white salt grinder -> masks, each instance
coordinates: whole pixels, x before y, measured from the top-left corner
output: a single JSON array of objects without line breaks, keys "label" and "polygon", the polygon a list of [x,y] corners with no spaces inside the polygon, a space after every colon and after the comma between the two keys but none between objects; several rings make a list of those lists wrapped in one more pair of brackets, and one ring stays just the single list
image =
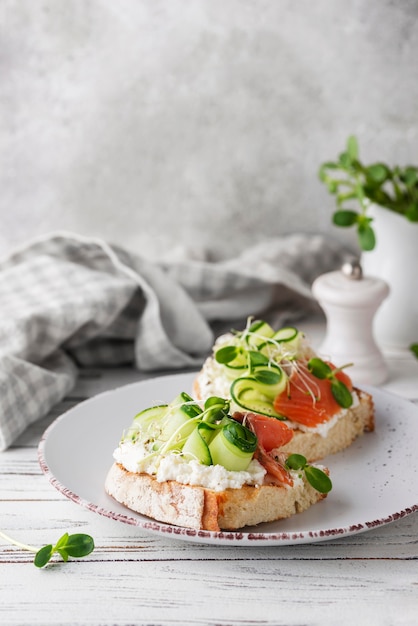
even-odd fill
[{"label": "white salt grinder", "polygon": [[374,277],[364,277],[359,262],[346,262],[340,271],[329,272],[318,277],[312,285],[312,292],[325,313],[327,324],[325,339],[317,352],[320,356],[331,361],[336,367],[350,363],[354,364],[345,370],[355,383],[363,384],[378,385],[384,382],[388,375],[388,368],[383,356],[376,343],[373,333],[373,322],[376,311],[389,293],[389,288],[386,282]]}]

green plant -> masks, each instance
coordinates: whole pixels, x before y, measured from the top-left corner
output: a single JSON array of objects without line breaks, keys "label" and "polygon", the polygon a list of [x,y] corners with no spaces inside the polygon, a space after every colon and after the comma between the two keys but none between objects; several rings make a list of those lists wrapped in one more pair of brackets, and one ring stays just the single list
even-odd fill
[{"label": "green plant", "polygon": [[24,544],[8,536],[0,530],[0,537],[6,541],[16,546],[35,554],[34,563],[36,567],[42,568],[50,561],[52,556],[57,552],[65,562],[68,561],[69,556],[79,558],[86,556],[94,550],[94,539],[89,535],[79,533],[70,535],[66,533],[61,537],[55,545],[50,544],[46,545],[39,549],[33,546]]},{"label": "green plant", "polygon": [[417,343],[413,343],[410,347],[410,349],[413,355],[418,359],[418,341]]},{"label": "green plant", "polygon": [[[371,250],[375,247],[376,241],[371,217],[366,214],[370,204],[376,204],[404,216],[412,222],[418,222],[418,168],[414,166],[401,167],[397,166],[391,168],[387,165],[379,162],[366,166],[360,161],[358,145],[356,137],[350,136],[347,141],[346,149],[338,158],[337,162],[326,162],[321,165],[319,171],[319,178],[327,187],[329,192],[335,196],[337,208],[333,215],[333,224],[342,227],[356,226],[360,248],[365,251]],[[361,209],[347,208],[346,204],[356,201]]]},{"label": "green plant", "polygon": [[286,465],[287,469],[300,470],[304,470],[307,481],[319,492],[322,493],[328,493],[332,488],[332,481],[326,473],[317,467],[308,464],[306,458],[299,454],[292,454],[287,458]]}]

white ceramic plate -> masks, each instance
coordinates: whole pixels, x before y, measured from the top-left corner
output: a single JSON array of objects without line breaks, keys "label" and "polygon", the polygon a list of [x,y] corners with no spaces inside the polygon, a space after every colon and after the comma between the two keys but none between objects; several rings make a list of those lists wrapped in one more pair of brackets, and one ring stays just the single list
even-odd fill
[{"label": "white ceramic plate", "polygon": [[347,450],[327,458],[325,462],[331,470],[333,489],[327,498],[303,513],[286,520],[265,524],[235,532],[216,532],[198,531],[164,524],[134,513],[116,502],[106,494],[103,487],[106,474],[112,463],[112,454],[124,429],[129,426],[135,414],[144,408],[170,401],[181,391],[191,392],[193,375],[189,373],[164,376],[132,384],[96,396],[76,406],[58,418],[46,431],[39,445],[39,461],[42,469],[54,487],[70,499],[96,513],[171,538],[221,545],[280,545],[317,542],[365,531],[393,521],[418,510],[418,456],[416,452],[418,437],[418,407],[399,397],[377,389],[367,388],[373,394],[376,410],[376,430],[361,437]]}]

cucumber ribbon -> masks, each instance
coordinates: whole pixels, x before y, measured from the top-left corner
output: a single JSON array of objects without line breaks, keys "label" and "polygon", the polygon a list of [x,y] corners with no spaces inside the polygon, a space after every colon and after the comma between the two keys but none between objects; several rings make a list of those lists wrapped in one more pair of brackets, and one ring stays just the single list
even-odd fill
[{"label": "cucumber ribbon", "polygon": [[146,409],[135,416],[133,424],[128,435],[133,441],[140,439],[145,442],[152,442],[154,452],[160,454],[171,452],[181,452],[186,458],[195,459],[206,465],[219,464],[231,471],[247,470],[257,446],[257,437],[247,428],[229,416],[230,401],[213,396],[207,399],[203,409],[186,393],[182,392],[174,401],[167,405],[160,405]]}]

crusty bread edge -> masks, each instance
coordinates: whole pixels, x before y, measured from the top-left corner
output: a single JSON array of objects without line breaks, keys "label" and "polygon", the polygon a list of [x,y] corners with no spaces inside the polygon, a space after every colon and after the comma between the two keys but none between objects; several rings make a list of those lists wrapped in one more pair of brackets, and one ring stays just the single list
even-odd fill
[{"label": "crusty bread edge", "polygon": [[346,413],[334,424],[330,428],[325,437],[317,433],[306,432],[299,430],[295,430],[292,440],[287,444],[281,448],[281,451],[288,454],[293,453],[303,454],[310,463],[324,458],[329,455],[337,453],[350,446],[355,440],[366,432],[371,432],[375,429],[374,410],[374,403],[371,395],[366,392],[359,389],[355,388],[359,401],[358,405],[353,408],[348,409]]},{"label": "crusty bread edge", "polygon": [[158,482],[155,478],[147,474],[129,472],[120,464],[114,463],[109,470],[105,483],[105,491],[117,501],[133,511],[164,523],[195,529],[214,531],[227,530],[237,530],[247,526],[251,526],[286,518],[305,510],[327,496],[318,492],[304,478],[292,487],[272,485],[253,486],[245,485],[239,489],[227,489],[221,492],[217,492],[198,486],[186,485],[173,481]]}]

